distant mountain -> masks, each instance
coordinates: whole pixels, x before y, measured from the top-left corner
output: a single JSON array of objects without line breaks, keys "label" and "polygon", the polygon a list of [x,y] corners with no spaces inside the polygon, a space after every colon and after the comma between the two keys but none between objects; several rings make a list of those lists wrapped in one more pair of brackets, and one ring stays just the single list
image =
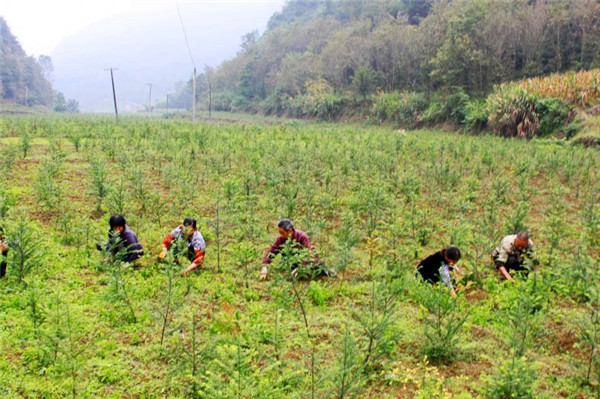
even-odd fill
[{"label": "distant mountain", "polygon": [[[98,112],[110,112],[113,108],[112,92],[109,68],[116,68],[114,75],[119,111],[133,111],[148,104],[149,84],[152,84],[152,105],[157,100],[164,101],[167,94],[175,92],[182,83],[192,78],[193,66],[175,4],[171,7],[162,11],[115,17],[91,25],[60,43],[51,55],[54,66],[54,88],[66,96],[78,100],[81,111]],[[242,36],[254,30],[263,31],[271,15],[282,7],[282,2],[199,2],[181,3],[179,7],[198,74],[202,72],[205,66],[215,67],[236,55],[240,48]]]},{"label": "distant mountain", "polygon": [[0,16],[0,100],[30,106],[34,105],[51,106],[54,97],[54,93],[50,84],[44,75],[44,71],[41,66],[35,58],[27,56],[16,38],[11,32],[9,27],[3,17]]}]

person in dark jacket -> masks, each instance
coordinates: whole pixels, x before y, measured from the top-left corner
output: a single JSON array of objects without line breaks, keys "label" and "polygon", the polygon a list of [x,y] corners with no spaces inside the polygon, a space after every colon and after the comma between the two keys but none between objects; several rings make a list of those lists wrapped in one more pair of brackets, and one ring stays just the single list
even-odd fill
[{"label": "person in dark jacket", "polygon": [[453,286],[450,271],[454,270],[458,271],[457,263],[461,257],[460,250],[456,247],[450,246],[439,251],[429,256],[420,262],[417,267],[417,271],[424,280],[431,284],[435,284],[441,281],[450,289],[453,296],[457,296]]},{"label": "person in dark jacket", "polygon": [[7,263],[6,259],[8,254],[8,245],[4,237],[4,231],[2,227],[0,227],[0,251],[1,255],[0,264],[0,278],[3,278],[6,274],[7,267]]},{"label": "person in dark jacket", "polygon": [[109,220],[108,242],[104,243],[97,243],[97,249],[105,251],[109,253],[117,259],[127,263],[134,262],[143,255],[143,247],[135,233],[128,226],[124,217],[119,214],[114,214]]},{"label": "person in dark jacket", "polygon": [[181,272],[181,276],[186,276],[192,271],[200,267],[203,263],[205,255],[206,244],[202,235],[197,229],[197,221],[192,216],[184,219],[183,223],[175,228],[164,240],[162,244],[163,249],[159,256],[161,260],[165,258],[172,242],[178,240],[185,240],[185,244],[187,249],[186,256],[191,263],[185,270]]},{"label": "person in dark jacket", "polygon": [[[260,275],[260,280],[266,279],[268,270],[267,266],[271,263],[273,258],[280,253],[288,239],[294,241],[294,247],[298,249],[305,248],[312,251],[316,250],[311,244],[309,238],[306,233],[294,227],[292,222],[288,219],[281,219],[278,224],[278,229],[279,235],[275,241],[266,252],[263,259],[263,266]],[[302,265],[306,265],[310,263],[321,266],[319,260],[318,256],[316,253],[308,260],[302,262]],[[324,269],[322,269],[325,274],[329,276],[331,274]],[[293,274],[296,270],[292,270]],[[295,269],[299,266],[298,264]]]}]

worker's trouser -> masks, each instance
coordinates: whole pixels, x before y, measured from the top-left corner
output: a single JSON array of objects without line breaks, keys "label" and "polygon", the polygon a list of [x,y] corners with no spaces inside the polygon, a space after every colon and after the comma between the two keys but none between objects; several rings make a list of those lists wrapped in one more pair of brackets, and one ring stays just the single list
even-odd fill
[{"label": "worker's trouser", "polygon": [[[523,273],[525,274],[529,273],[530,269],[523,265],[523,263],[519,261],[517,256],[509,255],[506,262],[503,264],[508,273],[511,269],[519,273]],[[499,274],[500,278],[504,280],[504,276],[501,274]],[[496,259],[496,267],[498,270],[499,266]]]},{"label": "worker's trouser", "polygon": [[[6,273],[7,266],[7,262],[3,259],[2,260],[0,263],[0,278],[4,277]],[[4,258],[3,256],[2,258]]]}]

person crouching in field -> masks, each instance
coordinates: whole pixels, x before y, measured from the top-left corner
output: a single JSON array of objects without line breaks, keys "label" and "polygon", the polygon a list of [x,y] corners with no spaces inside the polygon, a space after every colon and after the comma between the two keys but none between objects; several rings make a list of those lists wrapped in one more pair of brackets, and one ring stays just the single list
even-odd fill
[{"label": "person crouching in field", "polygon": [[[278,229],[279,235],[276,240],[264,255],[263,262],[263,266],[260,273],[260,280],[266,279],[268,271],[267,265],[269,265],[274,257],[281,252],[284,246],[288,240],[293,241],[294,248],[299,249],[305,248],[311,251],[315,250],[311,244],[309,238],[306,233],[295,228],[289,219],[281,219],[278,224]],[[311,264],[315,265],[323,273],[330,277],[330,272],[326,271],[320,262],[317,254],[316,253],[309,258],[301,263],[304,266]],[[292,272],[295,277],[297,269],[300,265],[292,265]]]},{"label": "person crouching in field", "polygon": [[203,264],[206,246],[204,238],[197,229],[197,223],[195,218],[189,217],[184,219],[183,224],[176,227],[164,240],[162,244],[163,248],[159,256],[161,260],[165,258],[172,242],[176,240],[185,240],[187,250],[186,255],[191,264],[186,269],[179,274],[182,276],[186,276],[192,271],[197,269]]},{"label": "person crouching in field", "polygon": [[417,271],[425,281],[431,284],[435,284],[441,281],[451,290],[451,294],[455,297],[457,296],[452,283],[452,279],[449,272],[453,270],[460,271],[456,265],[461,257],[460,250],[456,247],[450,246],[429,256],[420,262],[417,267]]},{"label": "person crouching in field", "polygon": [[501,241],[499,246],[493,251],[492,256],[495,266],[501,279],[512,280],[509,271],[529,273],[530,269],[524,265],[525,258],[531,260],[534,266],[533,270],[536,270],[539,262],[533,248],[533,243],[529,238],[528,232],[521,232],[517,234],[505,236]]},{"label": "person crouching in field", "polygon": [[109,220],[108,242],[104,243],[97,243],[97,250],[105,251],[110,254],[116,259],[126,263],[130,263],[135,261],[143,255],[143,247],[135,233],[130,228],[126,223],[125,218],[119,214],[114,214]]},{"label": "person crouching in field", "polygon": [[0,278],[2,278],[6,275],[7,265],[7,261],[6,261],[8,253],[8,245],[4,238],[4,231],[2,227],[0,227],[0,251],[1,255],[0,264]]}]

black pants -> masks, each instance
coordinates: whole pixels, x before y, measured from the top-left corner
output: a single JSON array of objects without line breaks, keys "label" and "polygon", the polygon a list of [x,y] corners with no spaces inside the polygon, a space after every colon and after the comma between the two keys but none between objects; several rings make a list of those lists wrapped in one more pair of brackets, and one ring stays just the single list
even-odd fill
[{"label": "black pants", "polygon": [[0,263],[0,278],[2,278],[5,276],[7,267],[7,263],[3,258],[2,261]]},{"label": "black pants", "polygon": [[522,262],[519,262],[518,257],[514,256],[510,255],[512,256],[509,256],[506,263],[505,262],[505,267],[507,271],[512,270],[519,272],[529,273],[530,269],[524,266]]}]

